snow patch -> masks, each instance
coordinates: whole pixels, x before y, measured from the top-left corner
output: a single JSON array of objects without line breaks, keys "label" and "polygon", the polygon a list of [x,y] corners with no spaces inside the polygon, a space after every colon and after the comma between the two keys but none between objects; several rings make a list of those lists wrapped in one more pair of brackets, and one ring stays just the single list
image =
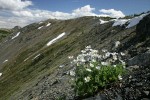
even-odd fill
[{"label": "snow patch", "polygon": [[113,25],[111,26],[119,26],[117,25],[121,26],[123,25],[128,21],[130,20],[128,19],[116,19]]},{"label": "snow patch", "polygon": [[61,68],[65,66],[66,65],[60,65],[59,67]]},{"label": "snow patch", "polygon": [[101,24],[108,23],[110,21],[105,21],[101,19],[99,19],[100,23]]},{"label": "snow patch", "polygon": [[51,23],[49,23],[45,26],[47,27],[51,25]]},{"label": "snow patch", "polygon": [[29,58],[29,57],[25,59],[24,62],[28,60]]},{"label": "snow patch", "polygon": [[115,21],[113,25],[111,26],[116,26],[120,25],[121,26],[128,22],[129,23],[126,28],[129,28],[134,26],[138,24],[141,19],[142,21],[143,17],[144,17],[148,14],[142,14],[142,15],[135,17],[131,19],[117,19],[113,20]]},{"label": "snow patch", "polygon": [[42,24],[44,22],[39,22],[39,24]]},{"label": "snow patch", "polygon": [[33,58],[33,60],[40,56],[42,54],[39,54],[37,55]]},{"label": "snow patch", "polygon": [[2,76],[2,73],[0,73],[0,76]]},{"label": "snow patch", "polygon": [[7,60],[3,61],[3,63],[4,63],[8,62],[8,58]]},{"label": "snow patch", "polygon": [[138,24],[140,20],[144,19],[142,18],[144,17],[148,14],[143,14],[137,17],[132,18],[129,22],[129,25],[125,28],[129,28]]},{"label": "snow patch", "polygon": [[40,26],[40,27],[37,28],[39,29],[44,28],[42,27],[44,26]]},{"label": "snow patch", "polygon": [[19,32],[14,36],[11,38],[14,39],[20,35],[20,32]]},{"label": "snow patch", "polygon": [[65,35],[67,33],[63,32],[62,34],[58,35],[58,36],[47,43],[47,46],[49,46],[54,43],[59,39]]}]

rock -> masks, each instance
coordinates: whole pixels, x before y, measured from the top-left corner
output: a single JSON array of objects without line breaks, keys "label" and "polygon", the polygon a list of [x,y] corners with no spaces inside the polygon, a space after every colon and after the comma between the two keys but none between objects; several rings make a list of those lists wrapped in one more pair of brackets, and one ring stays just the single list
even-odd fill
[{"label": "rock", "polygon": [[102,94],[98,96],[97,95],[96,100],[107,100],[106,95]]},{"label": "rock", "polygon": [[143,53],[136,56],[132,58],[127,61],[128,66],[132,66],[136,65],[141,66],[150,65],[150,53],[148,52],[144,53]]},{"label": "rock", "polygon": [[142,91],[147,95],[149,95],[149,91]]},{"label": "rock", "polygon": [[150,37],[150,14],[146,16],[137,24],[136,29],[137,37],[139,37],[139,39],[143,41],[144,40],[149,37]]},{"label": "rock", "polygon": [[15,31],[17,31],[22,28],[20,26],[16,26],[12,29]]},{"label": "rock", "polygon": [[139,69],[139,66],[135,65],[133,66],[129,66],[129,68],[128,69],[132,71],[134,69]]},{"label": "rock", "polygon": [[143,100],[150,100],[149,98],[142,98],[144,99],[140,99]]},{"label": "rock", "polygon": [[123,99],[118,93],[117,96],[116,100],[123,100]]}]

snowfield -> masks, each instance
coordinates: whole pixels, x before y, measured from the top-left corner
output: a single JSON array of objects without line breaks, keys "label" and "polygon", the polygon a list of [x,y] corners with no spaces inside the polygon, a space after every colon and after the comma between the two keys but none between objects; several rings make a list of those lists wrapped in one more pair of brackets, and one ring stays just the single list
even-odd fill
[{"label": "snowfield", "polygon": [[58,35],[58,36],[47,43],[47,46],[49,46],[54,43],[59,39],[65,35],[67,33],[63,32],[62,34]]},{"label": "snowfield", "polygon": [[100,23],[101,24],[108,23],[110,21],[105,21],[101,19],[99,19]]},{"label": "snowfield", "polygon": [[20,35],[20,32],[19,32],[14,36],[11,38],[14,39]]},{"label": "snowfield", "polygon": [[121,26],[125,24],[125,23],[129,21],[128,19],[116,19],[113,25],[111,26],[119,26],[117,25]]},{"label": "snowfield", "polygon": [[139,16],[135,17],[131,19],[117,19],[113,20],[114,22],[115,23],[111,26],[121,26],[125,24],[125,23],[129,23],[126,28],[128,28],[132,27],[136,25],[140,22],[141,19],[142,21],[143,17],[146,17],[144,16],[148,15],[148,12],[147,14],[143,14]]},{"label": "snowfield", "polygon": [[137,17],[135,17],[130,20],[129,21],[129,25],[125,28],[129,28],[138,24],[140,21],[141,19],[142,21],[143,17],[144,17],[148,14],[143,14]]}]

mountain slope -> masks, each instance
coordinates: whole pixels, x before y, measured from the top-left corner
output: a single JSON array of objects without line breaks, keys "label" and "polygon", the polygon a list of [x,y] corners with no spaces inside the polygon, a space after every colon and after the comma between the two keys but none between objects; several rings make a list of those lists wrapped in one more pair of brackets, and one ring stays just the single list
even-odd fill
[{"label": "mountain slope", "polygon": [[[4,73],[0,78],[0,95],[0,100],[4,100],[11,99],[13,100],[20,99],[26,100],[31,99],[43,100],[44,99],[60,99],[58,98],[74,99],[74,93],[71,87],[70,82],[70,77],[66,73],[72,68],[70,65],[70,61],[67,56],[75,56],[80,53],[80,52],[85,46],[90,45],[94,48],[99,50],[103,49],[107,49],[111,51],[117,51],[126,52],[127,56],[126,60],[127,59],[138,55],[147,51],[150,44],[149,32],[148,28],[143,27],[143,25],[140,26],[141,23],[147,23],[142,21],[136,26],[130,28],[126,28],[125,29],[126,25],[120,26],[116,26],[112,27],[113,21],[108,22],[101,25],[98,17],[83,17],[69,20],[49,20],[42,22],[38,23],[34,23],[23,28],[22,28],[5,38],[6,42],[2,42],[0,49],[0,72]],[[114,47],[116,41],[120,41],[122,45],[116,50]],[[60,34],[64,33],[65,31],[65,35],[58,39],[56,39]],[[51,45],[47,47],[47,43],[55,39]],[[141,36],[141,31],[142,33],[143,39],[139,40]],[[104,20],[108,20],[110,19],[101,18]],[[139,29],[146,29],[143,31]],[[61,68],[60,66],[65,66]],[[149,17],[150,15],[146,15]],[[145,20],[149,20],[149,18]]]},{"label": "mountain slope", "polygon": [[11,32],[10,30],[6,29],[0,29],[0,41],[2,41],[2,39],[8,36]]}]

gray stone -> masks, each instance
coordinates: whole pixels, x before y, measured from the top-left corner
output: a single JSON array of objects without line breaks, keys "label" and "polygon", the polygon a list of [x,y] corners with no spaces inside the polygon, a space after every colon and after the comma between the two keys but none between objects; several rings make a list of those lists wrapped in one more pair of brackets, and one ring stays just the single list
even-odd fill
[{"label": "gray stone", "polygon": [[142,91],[147,95],[149,95],[149,91]]},{"label": "gray stone", "polygon": [[127,66],[135,66],[133,65],[141,66],[150,65],[150,53],[149,52],[145,52],[147,53],[140,54],[128,60],[127,64],[129,65]]}]

